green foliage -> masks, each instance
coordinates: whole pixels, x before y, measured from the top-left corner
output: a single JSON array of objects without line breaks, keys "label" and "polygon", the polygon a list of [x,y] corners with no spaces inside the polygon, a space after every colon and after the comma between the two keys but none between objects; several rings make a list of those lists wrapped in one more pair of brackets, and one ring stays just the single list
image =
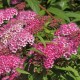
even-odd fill
[{"label": "green foliage", "polygon": [[16,71],[23,74],[30,74],[30,73],[19,68],[17,68]]},{"label": "green foliage", "polygon": [[36,0],[26,0],[26,1],[33,10],[37,13],[39,13],[40,10],[38,1]]},{"label": "green foliage", "polygon": [[69,18],[65,15],[65,12],[57,8],[51,7],[47,10],[50,12],[54,14],[58,17],[63,19],[69,22],[70,22]]}]

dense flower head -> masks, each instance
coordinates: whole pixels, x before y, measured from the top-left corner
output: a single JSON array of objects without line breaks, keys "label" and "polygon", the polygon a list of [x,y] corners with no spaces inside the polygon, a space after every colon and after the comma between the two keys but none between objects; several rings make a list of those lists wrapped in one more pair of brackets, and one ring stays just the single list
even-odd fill
[{"label": "dense flower head", "polygon": [[[39,44],[35,44],[34,47],[39,50],[43,53],[44,53],[44,54],[46,57],[47,58],[43,57],[44,62],[43,60],[43,63],[46,69],[51,68],[52,68],[53,64],[55,60],[62,57],[63,56],[68,59],[68,57],[69,59],[72,54],[77,54],[77,48],[78,47],[74,46],[74,42],[67,39],[68,38],[62,37],[57,37],[56,39],[55,37],[51,43],[46,43],[46,47],[44,47],[44,45],[40,43]],[[37,52],[33,52],[33,51],[29,53],[33,54],[31,53],[35,53]]]},{"label": "dense flower head", "polygon": [[[7,79],[11,80],[12,80],[20,74],[16,71],[16,68],[20,68],[23,69],[23,66],[25,59],[21,59],[19,56],[13,55],[0,55],[0,76],[2,76],[2,79],[0,80],[7,80]],[[4,78],[8,78],[6,79]]]},{"label": "dense flower head", "polygon": [[79,31],[79,27],[74,23],[71,23],[67,24],[62,24],[58,30],[56,31],[55,35],[58,36],[68,36],[74,33],[74,32]]},{"label": "dense flower head", "polygon": [[19,13],[17,17],[17,19],[22,20],[23,20],[28,23],[30,20],[34,20],[36,15],[37,15],[35,12],[31,11],[19,11]]},{"label": "dense flower head", "polygon": [[25,28],[26,30],[33,34],[38,32],[42,30],[45,23],[49,21],[51,19],[50,16],[40,16],[35,13],[36,12],[30,11],[20,11],[18,17],[17,15],[17,19],[25,21],[24,22],[26,27]]},{"label": "dense flower head", "polygon": [[66,51],[64,55],[67,59],[68,56],[69,58],[71,54],[77,54],[77,50],[80,44],[80,28],[74,23],[68,23],[70,24],[65,24],[61,25],[59,29],[55,32],[55,35],[59,37],[63,37],[67,39],[68,43],[68,49],[66,49]]},{"label": "dense flower head", "polygon": [[26,30],[32,34],[34,34],[42,30],[43,28],[42,24],[39,19],[35,19],[35,20],[30,21],[30,24],[29,22],[26,28]]},{"label": "dense flower head", "polygon": [[9,48],[12,52],[16,52],[18,49],[22,49],[21,48],[26,46],[26,44],[31,44],[31,46],[34,42],[34,38],[32,34],[31,34],[23,28],[24,24],[23,22],[15,20],[14,20],[5,26],[3,26],[0,32],[0,36],[1,40],[0,40],[5,46],[9,47]]},{"label": "dense flower head", "polygon": [[37,32],[42,29],[42,25],[41,21],[37,18],[36,19],[37,14],[35,12],[31,11],[20,11],[18,17],[17,15],[17,19],[25,21],[24,22],[26,27],[25,28],[26,30],[32,34],[36,33]]},{"label": "dense flower head", "polygon": [[8,9],[0,10],[0,25],[4,23],[4,20],[9,20],[14,17],[14,16],[18,14],[18,11],[14,8],[6,8]]},{"label": "dense flower head", "polygon": [[0,44],[0,55],[10,54],[11,52],[7,46],[5,46],[1,41]]},{"label": "dense flower head", "polygon": [[14,16],[18,14],[18,11],[14,8],[7,8],[6,10],[5,8],[4,16],[4,20],[9,20],[14,17]]},{"label": "dense flower head", "polygon": [[34,39],[33,35],[32,35],[28,32],[27,32],[24,30],[22,31],[12,38],[10,39],[8,44],[11,51],[15,53],[16,53],[17,50],[22,48],[23,47],[24,47],[28,44],[33,45],[34,41]]}]

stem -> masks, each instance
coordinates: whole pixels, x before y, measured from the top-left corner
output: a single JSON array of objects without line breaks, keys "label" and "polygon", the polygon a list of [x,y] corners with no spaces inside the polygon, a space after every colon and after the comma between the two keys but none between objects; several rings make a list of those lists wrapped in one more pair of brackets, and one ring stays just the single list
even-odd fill
[{"label": "stem", "polygon": [[56,18],[49,12],[48,11],[46,8],[39,4],[39,7],[44,10],[45,10],[48,15],[53,18]]}]

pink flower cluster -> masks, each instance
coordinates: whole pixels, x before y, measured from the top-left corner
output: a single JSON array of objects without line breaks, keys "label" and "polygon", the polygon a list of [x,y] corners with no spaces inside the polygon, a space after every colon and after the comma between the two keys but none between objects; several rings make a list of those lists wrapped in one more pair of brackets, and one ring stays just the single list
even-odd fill
[{"label": "pink flower cluster", "polygon": [[0,76],[3,78],[0,80],[8,80],[6,79],[11,80],[12,80],[16,77],[20,75],[19,74],[16,70],[18,68],[24,69],[23,68],[23,66],[25,59],[21,59],[20,57],[13,55],[0,55]]},{"label": "pink flower cluster", "polygon": [[[17,56],[15,55],[17,54],[12,55],[14,54],[12,53],[19,53],[18,49],[19,50],[21,51],[23,47],[26,47],[28,45],[33,45],[34,43],[34,38],[33,34],[41,30],[42,29],[42,25],[44,25],[45,21],[44,19],[48,18],[47,17],[43,19],[41,18],[35,17],[38,15],[35,12],[31,11],[19,11],[19,12],[14,8],[6,8],[8,9],[0,10],[0,16],[1,14],[0,19],[0,76],[3,78],[0,80],[8,80],[6,79],[13,80],[17,75],[18,77],[18,74],[16,70],[16,68],[22,68],[23,70],[23,66],[24,60],[19,57],[21,55]],[[5,20],[7,20],[7,24],[3,24]],[[15,19],[14,17],[15,15]]]},{"label": "pink flower cluster", "polygon": [[26,31],[24,27],[23,29],[24,23],[22,22],[17,20],[13,20],[15,21],[12,21],[8,24],[2,27],[0,32],[0,36],[1,40],[0,40],[6,47],[10,47],[9,48],[12,52],[16,53],[17,50],[23,48],[21,47],[25,47],[27,44],[31,44],[31,46],[34,42],[34,38],[32,34],[29,33],[31,32]]},{"label": "pink flower cluster", "polygon": [[[45,59],[43,56],[43,63],[46,69],[51,68],[52,68],[53,64],[55,60],[62,57],[63,56],[68,59],[68,57],[69,59],[72,54],[77,54],[77,51],[78,45],[75,45],[77,39],[78,43],[79,41],[80,43],[80,35],[76,37],[76,40],[75,38],[70,38],[70,36],[68,35],[70,35],[74,32],[79,31],[79,29],[75,23],[69,23],[71,24],[66,25],[68,24],[61,25],[61,26],[58,31],[58,33],[57,31],[55,35],[57,35],[56,38],[52,39],[54,40],[50,42],[52,43],[46,43],[46,47],[44,47],[44,45],[40,43],[39,44],[35,44],[34,47],[39,50],[46,55]],[[29,53],[34,54],[32,53],[37,54],[37,52],[32,52],[32,51]],[[66,36],[67,34],[68,36],[69,37]]]},{"label": "pink flower cluster", "polygon": [[0,25],[4,23],[4,20],[9,20],[14,17],[14,16],[18,14],[18,11],[14,8],[6,8],[8,9],[0,10]]},{"label": "pink flower cluster", "polygon": [[70,24],[65,24],[61,25],[59,29],[56,31],[55,35],[58,36],[68,36],[74,33],[75,32],[80,31],[79,27],[74,23],[68,23]]},{"label": "pink flower cluster", "polygon": [[17,15],[17,19],[22,20],[25,22],[26,26],[26,30],[33,34],[36,33],[42,29],[42,25],[44,25],[44,23],[42,23],[42,20],[38,18],[36,13],[32,11],[20,11],[18,17]]}]

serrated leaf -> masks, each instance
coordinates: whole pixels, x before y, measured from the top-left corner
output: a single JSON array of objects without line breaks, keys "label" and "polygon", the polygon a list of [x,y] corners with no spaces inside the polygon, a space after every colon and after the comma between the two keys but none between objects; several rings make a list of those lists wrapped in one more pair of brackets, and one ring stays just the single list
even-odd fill
[{"label": "serrated leaf", "polygon": [[65,15],[65,12],[57,8],[51,7],[47,10],[50,12],[54,14],[60,18],[61,18],[68,21],[69,22],[70,22],[69,18]]},{"label": "serrated leaf", "polygon": [[17,68],[16,71],[23,74],[30,74],[30,73],[19,68]]},{"label": "serrated leaf", "polygon": [[26,1],[33,10],[37,13],[41,12],[40,11],[40,9],[39,4],[37,0],[26,0]]}]

